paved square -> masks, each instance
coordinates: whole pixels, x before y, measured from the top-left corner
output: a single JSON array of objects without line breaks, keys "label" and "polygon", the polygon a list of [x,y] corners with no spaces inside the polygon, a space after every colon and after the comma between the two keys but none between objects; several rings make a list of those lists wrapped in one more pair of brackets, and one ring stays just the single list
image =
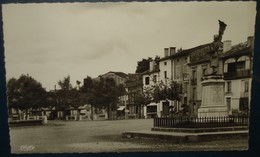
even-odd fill
[{"label": "paved square", "polygon": [[153,119],[133,119],[131,120],[98,121],[49,121],[47,125],[37,126],[19,127],[11,128],[10,133],[12,153],[70,153],[77,152],[75,153],[104,152],[118,152],[149,151],[176,151],[223,150],[243,150],[247,149],[247,139],[208,142],[181,144],[176,144],[165,141],[157,141],[146,139],[130,139],[121,137],[121,133],[127,131],[133,131],[150,130],[153,125]]}]

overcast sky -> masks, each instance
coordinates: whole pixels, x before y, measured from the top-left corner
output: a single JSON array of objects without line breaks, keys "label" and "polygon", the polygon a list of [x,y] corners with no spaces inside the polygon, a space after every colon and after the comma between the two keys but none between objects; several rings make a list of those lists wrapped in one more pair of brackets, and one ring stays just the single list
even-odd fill
[{"label": "overcast sky", "polygon": [[213,41],[213,35],[218,33],[218,18],[228,24],[222,40],[232,40],[232,44],[237,44],[246,41],[247,37],[254,35],[254,30],[256,9],[256,2],[157,2],[135,3],[78,3],[36,4],[3,4],[4,40],[6,68],[6,76],[7,80],[13,77],[17,78],[22,74],[29,74],[42,84],[47,90],[53,89],[58,80],[62,79],[69,75],[74,86],[77,79],[81,81],[87,76],[94,78],[109,71],[119,71],[127,73],[134,73],[136,68],[137,62],[143,58],[152,57],[158,55],[163,57],[163,48],[172,46],[185,49],[208,43]]}]

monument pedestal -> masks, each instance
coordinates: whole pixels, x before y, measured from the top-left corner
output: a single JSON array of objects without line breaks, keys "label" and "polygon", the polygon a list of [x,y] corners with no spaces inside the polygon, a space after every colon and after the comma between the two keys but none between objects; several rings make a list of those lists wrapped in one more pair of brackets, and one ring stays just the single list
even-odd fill
[{"label": "monument pedestal", "polygon": [[202,100],[200,108],[198,110],[198,117],[223,117],[228,116],[228,109],[224,101],[224,83],[225,83],[222,76],[216,75],[210,75],[212,76],[207,76],[203,78],[205,79],[201,82],[202,86]]}]

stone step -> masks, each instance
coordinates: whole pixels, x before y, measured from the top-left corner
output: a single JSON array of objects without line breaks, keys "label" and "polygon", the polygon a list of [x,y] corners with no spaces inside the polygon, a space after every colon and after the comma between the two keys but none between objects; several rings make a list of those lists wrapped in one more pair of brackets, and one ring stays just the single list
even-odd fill
[{"label": "stone step", "polygon": [[222,127],[206,128],[166,128],[158,127],[154,127],[150,130],[154,131],[169,132],[176,132],[191,133],[195,133],[212,132],[216,132],[231,131],[248,130],[248,126],[235,126],[233,127]]},{"label": "stone step", "polygon": [[211,141],[218,140],[235,139],[248,138],[248,130],[234,131],[214,132],[194,133],[173,132],[171,132],[153,131],[149,130],[144,130],[142,131],[132,131],[124,132],[122,133],[122,137],[127,138],[138,138],[145,139],[158,140],[162,140],[169,141],[175,143],[181,143],[196,142]]}]

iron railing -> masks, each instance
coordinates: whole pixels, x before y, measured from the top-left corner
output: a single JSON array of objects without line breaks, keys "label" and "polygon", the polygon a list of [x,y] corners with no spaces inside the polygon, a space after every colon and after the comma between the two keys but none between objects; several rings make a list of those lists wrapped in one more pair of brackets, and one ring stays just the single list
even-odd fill
[{"label": "iron railing", "polygon": [[230,79],[241,78],[252,77],[251,74],[251,70],[244,70],[240,71],[228,72],[224,73],[224,79]]},{"label": "iron railing", "polygon": [[176,117],[158,118],[154,118],[154,127],[176,128],[203,128],[222,127],[241,126],[248,126],[249,124],[249,117],[247,116],[232,116],[228,117],[206,117],[202,118],[190,117]]}]

